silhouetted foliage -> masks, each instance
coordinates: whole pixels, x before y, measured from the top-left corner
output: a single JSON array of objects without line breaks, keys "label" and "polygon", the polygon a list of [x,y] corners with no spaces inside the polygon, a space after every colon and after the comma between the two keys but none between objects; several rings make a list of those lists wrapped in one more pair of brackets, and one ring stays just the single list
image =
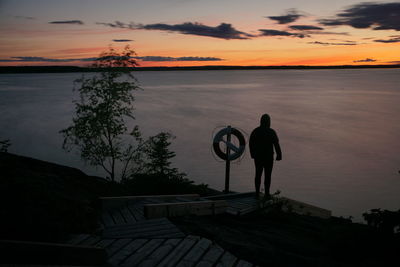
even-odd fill
[{"label": "silhouetted foliage", "polygon": [[[120,166],[121,171],[119,175],[122,180],[126,177],[131,164],[139,163],[140,159],[139,152],[144,143],[137,125],[130,131],[126,123],[128,119],[135,120],[133,104],[134,100],[133,92],[139,88],[136,80],[128,67],[133,67],[137,65],[136,61],[132,58],[136,53],[127,46],[121,53],[112,48],[100,54],[92,67],[103,70],[90,78],[83,77],[75,81],[80,97],[79,101],[75,101],[75,115],[71,126],[60,131],[64,137],[63,148],[69,151],[73,148],[78,148],[82,159],[91,165],[100,166],[106,171],[111,181],[115,180],[117,175],[116,166]],[[136,142],[125,142],[124,137],[129,136]]]},{"label": "silhouetted foliage", "polygon": [[149,138],[147,142],[146,149],[146,154],[149,161],[146,165],[148,173],[152,174],[163,175],[168,175],[175,174],[178,172],[176,168],[171,168],[171,162],[170,160],[176,156],[175,152],[169,150],[169,146],[172,144],[170,140],[176,138],[171,134],[166,132],[162,132],[158,134]]},{"label": "silhouetted foliage", "polygon": [[370,212],[366,212],[362,214],[364,218],[368,225],[373,227],[387,234],[400,233],[400,210],[396,211],[383,210],[379,209],[371,209]]},{"label": "silhouetted foliage", "polygon": [[176,156],[175,152],[170,150],[171,141],[175,138],[173,135],[167,132],[160,132],[159,134],[152,136],[144,142],[144,148],[142,153],[144,164],[141,172],[135,170],[130,177],[130,179],[124,181],[124,185],[129,194],[141,194],[145,195],[148,194],[152,195],[157,194],[178,194],[197,193],[202,195],[213,194],[206,184],[195,185],[194,182],[187,178],[185,173],[179,172],[178,169],[171,166],[172,164],[171,160]]},{"label": "silhouetted foliage", "polygon": [[11,146],[11,143],[9,139],[5,139],[7,140],[0,140],[0,152],[8,152],[8,147]]}]

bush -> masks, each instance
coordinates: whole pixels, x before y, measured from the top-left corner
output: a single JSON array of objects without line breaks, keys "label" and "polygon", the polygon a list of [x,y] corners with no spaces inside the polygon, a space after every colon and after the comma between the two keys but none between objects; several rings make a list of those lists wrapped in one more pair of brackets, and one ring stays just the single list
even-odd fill
[{"label": "bush", "polygon": [[369,212],[363,213],[363,216],[368,225],[373,227],[383,232],[388,234],[392,234],[395,233],[400,234],[400,210],[396,211],[383,210],[379,209],[371,209],[371,211]]}]

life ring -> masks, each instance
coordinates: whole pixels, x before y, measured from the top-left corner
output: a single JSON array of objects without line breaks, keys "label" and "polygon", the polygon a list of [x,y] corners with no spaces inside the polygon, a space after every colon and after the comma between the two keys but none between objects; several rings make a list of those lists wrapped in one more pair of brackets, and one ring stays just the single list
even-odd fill
[{"label": "life ring", "polygon": [[[234,160],[240,157],[243,153],[245,149],[246,142],[244,137],[242,133],[238,130],[235,128],[231,127],[227,127],[225,128],[220,130],[215,136],[213,140],[213,149],[217,156],[224,160]],[[238,139],[239,143],[239,147],[232,143],[224,140],[223,137],[229,134],[233,135]],[[225,142],[226,146],[230,148],[230,154],[227,158],[227,154],[221,150],[220,146],[220,142]]]}]

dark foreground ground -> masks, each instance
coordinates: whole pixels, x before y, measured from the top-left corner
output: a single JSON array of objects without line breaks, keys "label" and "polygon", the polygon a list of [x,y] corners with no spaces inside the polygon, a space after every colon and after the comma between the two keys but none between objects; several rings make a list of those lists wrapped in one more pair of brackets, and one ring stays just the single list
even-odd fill
[{"label": "dark foreground ground", "polygon": [[384,235],[365,225],[352,223],[348,220],[338,218],[324,219],[276,211],[265,213],[261,211],[241,217],[223,215],[211,217],[194,217],[176,218],[172,221],[188,234],[200,235],[213,240],[239,257],[262,266],[398,266],[399,262],[398,254],[400,250],[400,236]]},{"label": "dark foreground ground", "polygon": [[[227,215],[173,218],[173,222],[186,233],[203,236],[216,242],[239,257],[262,266],[399,266],[398,253],[400,249],[400,236],[380,232],[366,225],[353,223],[349,220],[337,218],[324,219],[281,212],[279,209],[270,209],[240,217]],[[35,241],[53,241],[60,242],[72,233],[88,233],[96,231],[99,208],[97,200],[98,196],[112,196],[132,194],[217,193],[203,185],[197,186],[186,180],[173,181],[147,176],[140,180],[124,184],[111,183],[102,178],[89,176],[77,169],[7,153],[0,153],[0,239]],[[163,187],[153,191],[161,182]]]}]

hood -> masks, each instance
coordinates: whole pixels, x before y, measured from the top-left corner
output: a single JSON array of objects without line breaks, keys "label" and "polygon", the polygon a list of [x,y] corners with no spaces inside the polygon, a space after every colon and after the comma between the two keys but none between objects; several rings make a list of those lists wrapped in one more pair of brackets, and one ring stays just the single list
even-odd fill
[{"label": "hood", "polygon": [[264,114],[264,116],[263,114],[260,120],[260,125],[261,127],[270,128],[270,124],[271,124],[270,120],[270,116],[268,114]]}]

